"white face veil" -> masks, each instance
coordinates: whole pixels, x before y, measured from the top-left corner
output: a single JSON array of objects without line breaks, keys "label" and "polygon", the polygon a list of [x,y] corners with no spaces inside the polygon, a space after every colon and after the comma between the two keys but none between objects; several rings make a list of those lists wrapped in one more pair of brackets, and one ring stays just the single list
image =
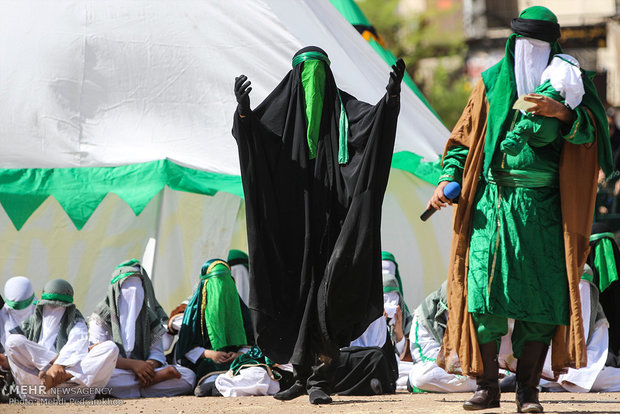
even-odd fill
[{"label": "white face veil", "polygon": [[515,45],[515,62],[514,71],[517,90],[517,94],[519,97],[525,94],[532,93],[541,82],[541,77],[543,72],[548,65],[551,48],[551,44],[545,41],[526,37],[517,37]]},{"label": "white face veil", "polygon": [[127,355],[130,355],[134,348],[135,343],[136,321],[144,303],[144,291],[141,278],[135,276],[131,276],[122,281],[121,293],[118,299],[119,319],[123,346]]}]

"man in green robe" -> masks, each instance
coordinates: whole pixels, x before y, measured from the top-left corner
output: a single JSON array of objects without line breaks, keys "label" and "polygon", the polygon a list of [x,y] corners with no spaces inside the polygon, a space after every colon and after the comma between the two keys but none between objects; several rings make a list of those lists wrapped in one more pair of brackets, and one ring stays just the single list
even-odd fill
[{"label": "man in green robe", "polygon": [[[588,76],[583,76],[585,94],[580,105],[572,110],[551,98],[540,95],[529,95],[525,99],[535,104],[527,110],[536,115],[557,118],[564,124],[555,140],[541,147],[526,145],[515,157],[500,151],[500,143],[523,114],[511,108],[518,96],[532,93],[540,82],[540,76],[554,55],[561,52],[557,39],[561,36],[556,16],[544,7],[534,6],[525,10],[510,24],[515,32],[508,40],[505,57],[496,65],[484,72],[448,142],[443,160],[443,175],[428,205],[438,209],[452,202],[443,196],[443,189],[451,180],[463,184],[455,215],[453,244],[448,286],[449,306],[456,311],[450,318],[438,362],[448,370],[477,376],[478,388],[473,398],[463,405],[466,410],[476,410],[499,406],[497,353],[500,339],[507,331],[507,318],[516,320],[512,338],[514,354],[519,358],[517,369],[517,407],[520,412],[542,412],[537,389],[541,371],[550,341],[554,338],[555,368],[586,365],[578,292],[579,279],[587,252],[587,237],[582,230],[590,227],[593,205],[587,204],[596,187],[595,177],[599,164],[608,176],[612,172],[611,152],[603,107]],[[574,195],[576,190],[580,191],[582,204]]]}]

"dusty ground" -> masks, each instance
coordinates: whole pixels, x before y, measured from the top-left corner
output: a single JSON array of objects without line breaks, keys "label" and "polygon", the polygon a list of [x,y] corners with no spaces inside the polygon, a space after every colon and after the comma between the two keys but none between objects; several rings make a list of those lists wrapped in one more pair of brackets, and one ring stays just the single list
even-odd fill
[{"label": "dusty ground", "polygon": [[[166,414],[215,413],[272,413],[276,414],[293,413],[297,414],[310,413],[428,413],[436,414],[449,413],[465,413],[461,406],[462,402],[469,398],[472,394],[410,394],[403,391],[393,395],[370,397],[353,397],[335,396],[333,404],[325,406],[313,406],[308,403],[307,396],[288,402],[281,402],[269,397],[252,397],[232,398],[214,397],[198,398],[191,396],[151,399],[125,400],[96,400],[88,405],[71,404],[53,405],[28,405],[18,404],[0,405],[0,413],[41,413],[50,414],[83,413],[118,413],[139,414],[162,413]],[[620,393],[591,394],[545,393],[540,396],[546,413],[620,413]],[[507,393],[502,396],[500,409],[485,410],[480,413],[515,413],[514,393]]]}]

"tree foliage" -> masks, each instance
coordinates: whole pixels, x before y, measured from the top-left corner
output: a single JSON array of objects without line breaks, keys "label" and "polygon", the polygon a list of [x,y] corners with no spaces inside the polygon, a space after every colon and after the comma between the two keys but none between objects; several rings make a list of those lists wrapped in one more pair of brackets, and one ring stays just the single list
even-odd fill
[{"label": "tree foliage", "polygon": [[440,9],[430,6],[423,12],[414,14],[406,14],[399,11],[400,0],[361,0],[357,3],[385,42],[386,46],[397,56],[405,60],[408,72],[422,91],[447,128],[451,129],[458,119],[467,101],[471,88],[464,70],[467,49],[460,25],[453,27],[445,27],[454,21],[455,9]]}]

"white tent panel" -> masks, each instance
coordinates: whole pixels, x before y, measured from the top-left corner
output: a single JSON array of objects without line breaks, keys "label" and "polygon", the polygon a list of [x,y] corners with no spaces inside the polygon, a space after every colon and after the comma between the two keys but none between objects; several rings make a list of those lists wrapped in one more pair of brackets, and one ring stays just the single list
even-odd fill
[{"label": "white tent panel", "polygon": [[[301,47],[311,44],[323,47],[330,57],[337,82],[341,88],[373,104],[385,93],[389,68],[348,22],[325,0],[217,1],[156,1],[148,0],[95,2],[83,0],[29,1],[4,1],[0,18],[0,126],[0,165],[4,168],[112,166],[169,158],[183,165],[209,171],[239,175],[236,145],[231,136],[232,117],[236,104],[232,89],[234,77],[244,72],[253,82],[252,103],[256,106],[290,69],[292,54]],[[396,151],[408,150],[433,161],[441,149],[448,132],[408,88],[404,88]]]}]

